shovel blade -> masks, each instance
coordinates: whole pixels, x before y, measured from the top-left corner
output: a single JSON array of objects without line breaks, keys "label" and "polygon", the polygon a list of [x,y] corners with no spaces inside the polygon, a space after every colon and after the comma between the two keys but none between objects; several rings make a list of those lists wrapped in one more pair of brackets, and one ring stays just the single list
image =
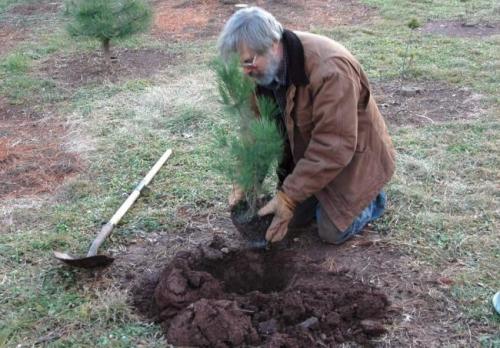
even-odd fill
[{"label": "shovel blade", "polygon": [[269,243],[267,240],[263,239],[261,240],[256,240],[248,241],[247,244],[249,249],[260,250],[264,250],[269,248]]},{"label": "shovel blade", "polygon": [[104,255],[98,255],[87,257],[76,257],[67,253],[55,251],[53,253],[55,258],[69,265],[74,267],[85,268],[89,269],[92,268],[103,267],[107,266],[113,262],[114,258]]}]

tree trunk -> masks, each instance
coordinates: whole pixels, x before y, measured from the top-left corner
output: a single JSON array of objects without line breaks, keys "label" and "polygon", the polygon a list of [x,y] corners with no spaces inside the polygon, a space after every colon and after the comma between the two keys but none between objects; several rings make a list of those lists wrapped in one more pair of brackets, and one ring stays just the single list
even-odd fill
[{"label": "tree trunk", "polygon": [[104,54],[105,61],[105,65],[109,68],[111,65],[111,61],[110,44],[110,40],[109,38],[106,38],[102,39],[102,46]]}]

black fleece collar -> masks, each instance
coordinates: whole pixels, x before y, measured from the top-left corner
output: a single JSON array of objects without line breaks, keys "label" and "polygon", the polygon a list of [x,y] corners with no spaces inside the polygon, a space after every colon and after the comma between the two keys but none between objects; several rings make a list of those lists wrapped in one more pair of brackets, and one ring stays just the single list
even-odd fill
[{"label": "black fleece collar", "polygon": [[282,36],[282,41],[287,53],[288,57],[287,75],[291,83],[295,85],[305,85],[309,84],[309,80],[305,73],[305,66],[304,50],[302,44],[300,40],[296,34],[289,30],[285,29]]}]

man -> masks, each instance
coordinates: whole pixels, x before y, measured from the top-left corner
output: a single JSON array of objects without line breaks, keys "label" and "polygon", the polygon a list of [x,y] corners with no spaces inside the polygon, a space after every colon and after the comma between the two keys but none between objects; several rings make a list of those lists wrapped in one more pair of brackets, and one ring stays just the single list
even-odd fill
[{"label": "man", "polygon": [[[283,239],[291,225],[303,225],[316,216],[319,236],[326,242],[339,244],[361,231],[367,223],[379,217],[385,209],[386,196],[381,189],[390,179],[395,169],[395,153],[383,119],[371,94],[368,80],[359,63],[346,48],[334,41],[322,36],[286,30],[271,14],[258,7],[249,7],[237,11],[227,22],[219,38],[218,46],[221,56],[226,58],[235,53],[239,54],[243,72],[257,81],[256,94],[273,97],[281,112],[278,121],[286,141],[285,152],[278,175],[280,183],[276,196],[258,212],[260,216],[274,213],[274,219],[266,234],[266,240],[276,242]],[[230,197],[230,204],[234,204],[243,197],[241,190],[236,188]]]}]

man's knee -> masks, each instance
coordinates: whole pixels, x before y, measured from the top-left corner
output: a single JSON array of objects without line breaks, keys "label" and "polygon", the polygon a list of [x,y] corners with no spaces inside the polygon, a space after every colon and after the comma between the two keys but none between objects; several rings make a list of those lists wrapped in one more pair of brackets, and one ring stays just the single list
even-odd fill
[{"label": "man's knee", "polygon": [[321,209],[318,213],[318,219],[317,223],[318,229],[318,235],[324,242],[337,245],[341,244],[345,241],[343,234],[335,225],[326,215]]}]

